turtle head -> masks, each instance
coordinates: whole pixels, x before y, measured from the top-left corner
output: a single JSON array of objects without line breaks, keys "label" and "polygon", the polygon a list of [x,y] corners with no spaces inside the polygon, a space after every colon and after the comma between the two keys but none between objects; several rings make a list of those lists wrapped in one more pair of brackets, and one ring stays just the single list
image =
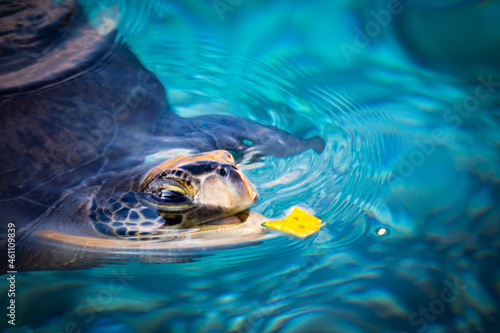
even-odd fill
[{"label": "turtle head", "polygon": [[189,156],[181,156],[168,161],[153,169],[143,180],[140,186],[141,195],[146,204],[155,207],[160,215],[171,225],[178,224],[178,228],[188,228],[221,218],[233,215],[245,210],[257,201],[257,194],[241,171],[236,168],[234,159],[229,152],[221,150]]}]

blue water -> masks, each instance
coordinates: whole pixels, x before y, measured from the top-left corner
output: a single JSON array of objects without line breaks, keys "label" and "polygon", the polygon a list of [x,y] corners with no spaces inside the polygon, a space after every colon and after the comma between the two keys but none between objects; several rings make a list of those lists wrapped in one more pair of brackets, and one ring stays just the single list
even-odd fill
[{"label": "blue water", "polygon": [[[271,218],[283,216],[295,204],[313,210],[326,224],[316,237],[303,241],[279,237],[249,247],[204,253],[192,262],[180,264],[127,263],[79,271],[17,273],[17,326],[5,331],[40,332],[252,332],[498,332],[500,300],[500,135],[498,130],[500,109],[499,1],[335,1],[137,1],[82,1],[91,23],[103,33],[117,27],[120,36],[148,69],[154,72],[166,87],[173,111],[184,117],[211,114],[234,115],[277,127],[303,137],[321,135],[327,143],[321,155],[311,150],[288,158],[264,157],[262,162],[242,163],[242,169],[256,188],[260,201],[253,209]],[[1,281],[2,306],[5,310],[8,283]]]}]

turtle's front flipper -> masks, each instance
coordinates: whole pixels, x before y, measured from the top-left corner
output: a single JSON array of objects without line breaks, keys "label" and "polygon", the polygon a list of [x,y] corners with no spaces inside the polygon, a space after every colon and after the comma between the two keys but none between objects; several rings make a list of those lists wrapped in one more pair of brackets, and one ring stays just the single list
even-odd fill
[{"label": "turtle's front flipper", "polygon": [[279,157],[293,156],[309,149],[314,149],[318,154],[324,150],[325,142],[320,136],[304,139],[299,138],[287,132],[271,126],[263,125],[253,121],[230,116],[212,115],[187,118],[182,118],[171,113],[157,129],[160,133],[175,141],[178,147],[193,148],[200,151],[207,151],[217,149],[229,150],[234,153],[243,155],[248,154],[255,158],[265,155]]}]

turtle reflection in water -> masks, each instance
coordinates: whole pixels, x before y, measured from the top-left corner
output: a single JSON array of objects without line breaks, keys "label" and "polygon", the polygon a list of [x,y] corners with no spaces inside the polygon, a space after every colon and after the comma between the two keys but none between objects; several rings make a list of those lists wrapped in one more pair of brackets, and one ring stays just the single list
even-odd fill
[{"label": "turtle reflection in water", "polygon": [[[223,149],[232,151],[240,155],[286,157],[311,148],[320,153],[324,148],[324,141],[318,137],[301,139],[276,128],[233,117],[216,115],[187,118],[180,117],[171,111],[163,87],[155,75],[146,69],[126,45],[116,40],[116,30],[103,35],[89,25],[81,7],[76,1],[13,1],[0,7],[0,52],[2,59],[0,66],[0,151],[2,155],[0,166],[0,208],[2,212],[1,232],[4,239],[9,222],[16,225],[20,250],[33,248],[35,240],[27,236],[38,227],[40,232],[53,232],[53,238],[63,235],[79,237],[104,233],[120,242],[125,237],[172,237],[166,232],[159,232],[160,218],[171,224],[181,221],[180,226],[191,227],[205,218],[223,217],[219,204],[197,203],[193,195],[196,185],[192,178],[189,183],[170,177],[166,184],[154,177],[135,197],[125,190],[128,177],[129,172],[140,175],[136,168],[143,168],[145,157],[159,151],[181,148],[197,153]],[[53,256],[54,264],[44,266],[35,256],[18,254],[17,258],[24,260],[26,269],[58,268],[66,260],[63,247]],[[221,162],[226,166],[219,171],[230,175],[241,175],[224,153],[214,153],[213,168]],[[93,222],[79,225],[70,221],[80,217]],[[233,199],[234,192],[212,194]],[[148,209],[132,209],[134,200]],[[145,225],[139,226],[137,216],[146,220]],[[141,235],[146,229],[157,230],[151,234]],[[26,25],[37,34],[26,34]],[[55,217],[51,223],[40,223],[50,217]],[[248,205],[248,198],[240,203],[241,207]],[[59,202],[64,190],[70,192]],[[216,185],[229,184],[227,178]],[[187,214],[180,210],[192,208]],[[226,185],[231,192],[236,189]],[[214,199],[206,195],[204,200]],[[170,244],[182,242],[164,242]]]}]

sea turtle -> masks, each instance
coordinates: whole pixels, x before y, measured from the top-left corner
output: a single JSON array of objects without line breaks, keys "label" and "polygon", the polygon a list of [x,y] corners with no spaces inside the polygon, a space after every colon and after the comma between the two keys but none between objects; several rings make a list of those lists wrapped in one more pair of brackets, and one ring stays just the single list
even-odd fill
[{"label": "sea turtle", "polygon": [[105,262],[111,262],[118,252],[122,256],[126,255],[128,260],[159,261],[155,253],[161,252],[161,261],[182,261],[193,251],[226,247],[263,238],[265,229],[260,224],[266,220],[263,216],[247,209],[257,201],[257,194],[243,174],[236,166],[232,156],[228,151],[219,150],[211,152],[177,157],[160,164],[156,163],[142,165],[126,172],[106,177],[97,177],[69,190],[48,211],[17,234],[16,247],[16,270],[71,269],[93,266]]},{"label": "sea turtle", "polygon": [[[282,130],[247,120],[222,116],[180,117],[170,110],[163,87],[154,74],[146,69],[124,43],[116,40],[116,31],[105,33],[96,30],[88,24],[82,8],[76,1],[27,0],[0,4],[0,52],[2,59],[0,66],[0,149],[0,185],[1,235],[5,239],[8,226],[13,223],[18,231],[41,216],[55,213],[53,204],[57,201],[65,213],[59,216],[74,217],[83,212],[78,204],[93,195],[91,183],[98,180],[107,184],[118,181],[116,177],[142,166],[146,157],[156,152],[176,148],[185,148],[193,152],[204,152],[219,149],[226,149],[241,154],[286,156],[296,154],[311,148],[321,153],[325,142],[318,136],[302,140]],[[122,229],[98,220],[108,215],[95,211],[96,225],[121,240]],[[67,235],[87,236],[86,229],[77,228],[76,224],[61,219],[60,225]],[[78,198],[71,202],[69,194],[62,202],[58,200],[65,189],[78,192]],[[125,197],[116,204],[125,204]],[[28,232],[30,227],[25,227],[22,233]],[[119,187],[105,186],[107,190]],[[101,200],[107,196],[98,195]]]},{"label": "sea turtle", "polygon": [[[163,87],[155,75],[145,68],[125,44],[116,39],[116,31],[105,32],[96,30],[88,24],[82,8],[76,1],[24,0],[0,4],[0,53],[2,60],[0,64],[0,186],[1,234],[5,236],[8,223],[15,223],[17,230],[39,217],[59,199],[63,190],[76,186],[89,177],[105,178],[132,169],[143,164],[145,157],[155,152],[175,148],[186,148],[193,152],[202,152],[225,148],[243,155],[250,153],[280,156],[293,155],[311,148],[321,153],[325,142],[318,136],[302,140],[282,130],[247,120],[218,115],[187,118],[180,117],[170,110]],[[118,234],[120,228],[110,229]]]}]

